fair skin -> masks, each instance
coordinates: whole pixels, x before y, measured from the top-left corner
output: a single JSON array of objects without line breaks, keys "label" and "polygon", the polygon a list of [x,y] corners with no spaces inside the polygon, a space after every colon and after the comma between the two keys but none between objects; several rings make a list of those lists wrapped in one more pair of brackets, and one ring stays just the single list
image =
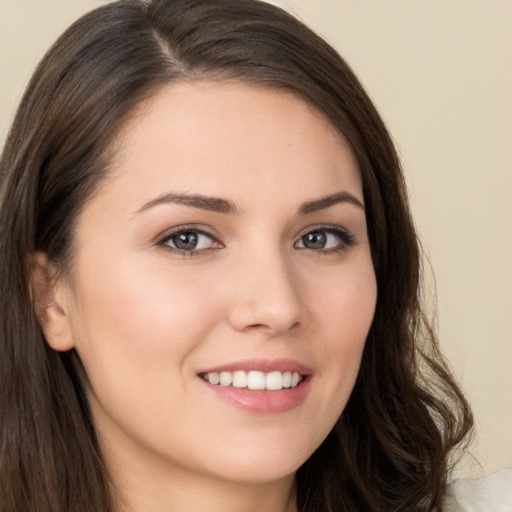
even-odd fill
[{"label": "fair skin", "polygon": [[[324,117],[292,94],[236,83],[201,82],[168,85],[141,106],[120,133],[110,175],[77,218],[76,244],[70,271],[53,285],[43,321],[47,341],[56,350],[76,349],[85,369],[84,384],[105,457],[122,499],[118,510],[134,512],[294,512],[294,472],[324,440],[345,406],[354,384],[376,301],[376,287],[367,234],[361,181],[356,163],[345,142]],[[231,375],[235,370],[277,374],[282,389],[249,390],[215,383],[216,369]],[[283,387],[288,370],[300,379],[295,387]],[[50,274],[53,269],[41,254],[37,264]]]}]

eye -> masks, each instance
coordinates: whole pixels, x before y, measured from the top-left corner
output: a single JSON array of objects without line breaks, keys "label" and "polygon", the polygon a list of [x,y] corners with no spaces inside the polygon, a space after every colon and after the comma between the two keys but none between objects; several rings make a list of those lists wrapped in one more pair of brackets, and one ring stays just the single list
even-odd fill
[{"label": "eye", "polygon": [[212,235],[200,230],[191,228],[183,228],[166,235],[163,239],[158,242],[158,245],[166,246],[181,253],[193,254],[199,251],[208,249],[218,247],[219,243],[214,239]]},{"label": "eye", "polygon": [[294,246],[300,249],[306,249],[325,252],[338,251],[345,249],[349,246],[354,245],[354,237],[344,229],[340,227],[330,227],[328,228],[320,228],[309,231],[301,236]]}]

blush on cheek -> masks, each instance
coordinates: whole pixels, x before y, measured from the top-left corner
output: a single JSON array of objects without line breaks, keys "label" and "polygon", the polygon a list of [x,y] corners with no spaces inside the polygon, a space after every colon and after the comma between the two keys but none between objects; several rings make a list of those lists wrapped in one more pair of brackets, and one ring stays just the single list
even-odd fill
[{"label": "blush on cheek", "polygon": [[153,349],[156,357],[161,357],[166,349],[174,354],[184,352],[178,349],[183,345],[188,353],[195,345],[203,342],[212,328],[218,320],[221,306],[215,293],[208,293],[206,286],[193,282],[181,282],[175,279],[167,283],[163,280],[147,279],[144,284],[133,284],[116,297],[112,295],[108,314],[102,317],[110,328],[112,337],[117,337],[123,346],[130,345],[132,350],[139,352],[142,357],[151,357]]}]

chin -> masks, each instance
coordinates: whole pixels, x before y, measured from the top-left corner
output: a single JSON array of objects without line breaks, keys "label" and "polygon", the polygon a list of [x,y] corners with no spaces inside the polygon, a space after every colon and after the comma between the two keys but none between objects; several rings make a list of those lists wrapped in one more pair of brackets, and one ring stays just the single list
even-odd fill
[{"label": "chin", "polygon": [[219,463],[218,456],[210,453],[213,457],[208,461],[211,474],[215,473],[227,480],[249,483],[266,483],[288,478],[294,475],[315,450],[320,442],[312,444],[303,440],[294,442],[290,436],[274,441],[260,436],[260,439],[249,441],[241,446],[238,442],[225,445],[225,449],[220,458],[223,463]]}]

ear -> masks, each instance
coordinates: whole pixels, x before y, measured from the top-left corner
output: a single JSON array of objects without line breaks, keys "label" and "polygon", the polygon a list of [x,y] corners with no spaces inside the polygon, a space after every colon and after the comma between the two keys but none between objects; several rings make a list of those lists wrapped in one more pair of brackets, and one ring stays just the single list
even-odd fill
[{"label": "ear", "polygon": [[48,344],[56,351],[67,351],[75,346],[72,326],[65,287],[63,282],[58,277],[58,272],[54,265],[50,264],[46,255],[39,252],[33,255],[31,259],[31,293],[36,315]]}]

